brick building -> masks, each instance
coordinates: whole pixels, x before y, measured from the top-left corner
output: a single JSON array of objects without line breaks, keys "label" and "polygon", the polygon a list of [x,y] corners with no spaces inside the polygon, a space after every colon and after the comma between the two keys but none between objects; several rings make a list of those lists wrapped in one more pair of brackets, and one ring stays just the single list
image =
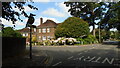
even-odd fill
[{"label": "brick building", "polygon": [[41,41],[53,39],[55,38],[55,30],[58,24],[51,20],[47,20],[47,21],[43,23],[43,18],[40,18],[40,25],[37,26],[37,38],[38,42],[43,42]]},{"label": "brick building", "polygon": [[[23,37],[26,37],[26,44],[29,44],[30,36],[30,29],[28,28],[24,28],[16,31],[20,32]],[[33,29],[32,30],[32,37],[36,37],[37,36],[36,33],[36,28],[35,28]]]},{"label": "brick building", "polygon": [[[40,25],[39,25],[35,28],[32,29],[32,38],[33,36],[37,38],[37,42],[41,42],[45,40],[48,40],[56,38],[55,37],[55,30],[58,24],[53,21],[48,19],[48,20],[45,21],[47,22],[43,22],[43,18],[40,18]],[[24,28],[20,30],[17,30],[23,35],[21,36],[27,37],[26,41],[28,44],[29,40],[29,37],[30,33],[28,32],[30,32],[29,28]]]}]

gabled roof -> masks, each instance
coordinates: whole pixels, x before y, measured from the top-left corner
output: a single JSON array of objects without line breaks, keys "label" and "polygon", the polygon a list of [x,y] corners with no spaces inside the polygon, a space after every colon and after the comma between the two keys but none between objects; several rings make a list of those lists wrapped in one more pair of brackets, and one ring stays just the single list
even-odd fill
[{"label": "gabled roof", "polygon": [[42,28],[51,27],[57,27],[57,23],[55,23],[55,22],[51,20],[48,20],[42,24],[38,26],[38,28]]},{"label": "gabled roof", "polygon": [[22,28],[24,29],[16,30],[19,32],[29,33],[29,28]]}]

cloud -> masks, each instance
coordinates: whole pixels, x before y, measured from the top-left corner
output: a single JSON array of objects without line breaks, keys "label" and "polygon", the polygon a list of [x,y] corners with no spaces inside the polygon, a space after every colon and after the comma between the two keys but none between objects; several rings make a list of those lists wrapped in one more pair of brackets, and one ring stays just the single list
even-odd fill
[{"label": "cloud", "polygon": [[48,9],[42,12],[42,14],[51,16],[58,17],[64,17],[64,14],[63,13],[58,11],[57,9],[53,8],[48,8]]},{"label": "cloud", "polygon": [[62,2],[67,1],[69,0],[33,0],[33,2]]},{"label": "cloud", "polygon": [[70,7],[65,7],[67,6],[63,3],[65,2],[58,2],[54,4],[59,7],[61,11],[64,15],[65,17],[70,16],[71,16],[69,12],[68,11]]},{"label": "cloud", "polygon": [[44,15],[46,15],[54,17],[66,17],[71,16],[69,12],[68,11],[70,7],[65,7],[67,6],[63,3],[65,2],[57,2],[56,1],[55,6],[59,8],[49,8],[41,13]]},{"label": "cloud", "polygon": [[[60,23],[57,19],[48,17],[42,17],[43,18],[43,23],[46,22],[47,18],[48,19],[55,21],[53,22]],[[36,23],[32,24],[37,26],[40,25],[40,19],[41,17],[40,17],[36,19],[35,18],[35,22]]]},{"label": "cloud", "polygon": [[[2,24],[5,24],[3,25],[13,27],[12,21],[8,21],[5,19],[1,18],[2,22]],[[14,25],[19,26],[25,26],[25,23],[18,21],[14,22],[17,24]]]},{"label": "cloud", "polygon": [[33,0],[33,2],[50,2],[52,0]]},{"label": "cloud", "polygon": [[[31,7],[25,6],[23,7],[25,8],[24,11],[27,12],[31,12],[36,10],[29,8]],[[22,12],[17,8],[16,8],[13,6],[12,5],[13,10],[17,11],[18,12]]]}]

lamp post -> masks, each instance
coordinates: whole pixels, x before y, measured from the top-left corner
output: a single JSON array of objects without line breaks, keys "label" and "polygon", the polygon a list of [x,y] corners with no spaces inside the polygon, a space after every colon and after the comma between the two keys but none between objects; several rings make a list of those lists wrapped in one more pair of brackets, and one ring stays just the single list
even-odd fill
[{"label": "lamp post", "polygon": [[29,53],[30,59],[32,59],[32,28],[35,28],[37,26],[32,25],[34,22],[34,17],[32,17],[36,15],[30,13],[30,17],[29,15],[28,20],[26,26],[26,27],[30,27],[30,55]]}]

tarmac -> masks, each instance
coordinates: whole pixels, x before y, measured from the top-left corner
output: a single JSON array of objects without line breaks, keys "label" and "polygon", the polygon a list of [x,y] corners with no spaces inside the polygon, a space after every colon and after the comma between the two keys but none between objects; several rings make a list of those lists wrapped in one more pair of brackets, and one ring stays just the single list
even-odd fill
[{"label": "tarmac", "polygon": [[12,57],[2,60],[2,67],[0,68],[39,68],[43,66],[46,66],[45,62],[46,62],[48,57],[47,54],[41,51],[33,51],[32,54],[32,59],[30,59],[28,50],[27,53],[23,54],[25,55],[21,55],[13,57]]}]

